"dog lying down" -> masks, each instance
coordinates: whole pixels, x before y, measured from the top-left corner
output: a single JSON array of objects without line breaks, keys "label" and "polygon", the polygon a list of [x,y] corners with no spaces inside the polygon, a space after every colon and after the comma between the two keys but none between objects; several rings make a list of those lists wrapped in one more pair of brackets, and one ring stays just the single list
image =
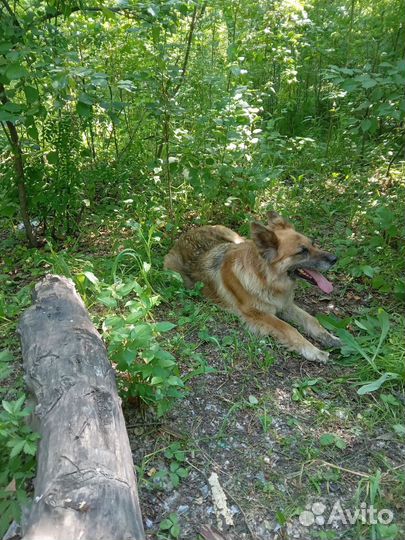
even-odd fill
[{"label": "dog lying down", "polygon": [[270,335],[289,349],[298,352],[308,360],[326,362],[329,355],[312,344],[287,322],[298,325],[307,334],[327,347],[340,347],[340,340],[325,330],[316,319],[294,303],[294,293],[296,278],[304,279],[330,295],[334,287],[322,273],[336,263],[337,257],[316,247],[309,239],[295,230],[292,224],[275,212],[269,212],[267,226],[257,222],[251,223],[251,240],[245,239],[230,229],[220,225],[193,228],[181,235],[165,258],[164,267],[181,274],[186,286],[190,288],[198,281],[203,282],[205,295],[219,305],[236,314],[255,332],[264,335]]}]

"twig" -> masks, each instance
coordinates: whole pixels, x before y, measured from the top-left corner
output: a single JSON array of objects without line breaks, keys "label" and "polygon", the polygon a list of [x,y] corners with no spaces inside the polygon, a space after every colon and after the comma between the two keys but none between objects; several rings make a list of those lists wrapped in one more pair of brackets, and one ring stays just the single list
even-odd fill
[{"label": "twig", "polygon": [[397,152],[393,154],[393,155],[389,163],[388,167],[386,171],[386,175],[384,176],[388,177],[390,173],[390,170],[394,162],[405,148],[405,146],[403,145],[401,145]]},{"label": "twig", "polygon": [[394,471],[405,467],[405,463],[404,463],[400,465],[399,465],[387,470],[387,471],[382,474],[382,478],[383,477],[387,476]]},{"label": "twig", "polygon": [[299,475],[299,481],[301,485],[302,483],[302,478],[305,466],[307,465],[309,466],[318,463],[321,465],[333,468],[347,473],[352,475],[359,476],[365,478],[370,478],[370,474],[352,470],[321,460],[311,460],[313,461],[303,463]]},{"label": "twig", "polygon": [[[226,494],[238,507],[243,517],[246,527],[247,528],[252,539],[254,540],[258,539],[251,527],[244,511],[240,504],[230,492],[223,486],[222,487],[222,488]],[[208,478],[204,471],[202,470],[191,462],[187,460],[186,459],[186,463],[193,468],[199,472],[205,479],[208,483]]]},{"label": "twig", "polygon": [[157,425],[161,425],[161,422],[158,421],[154,422],[144,422],[140,421],[132,424],[126,425],[126,429],[130,429],[138,427],[148,427]]}]

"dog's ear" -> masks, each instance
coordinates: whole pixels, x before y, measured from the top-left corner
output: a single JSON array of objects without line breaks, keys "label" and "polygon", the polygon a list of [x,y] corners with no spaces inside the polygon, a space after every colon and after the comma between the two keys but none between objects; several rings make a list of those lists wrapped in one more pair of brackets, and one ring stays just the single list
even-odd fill
[{"label": "dog's ear", "polygon": [[252,222],[250,228],[251,226],[251,233],[252,239],[258,249],[260,253],[265,259],[270,261],[276,256],[279,244],[278,239],[274,231],[263,225],[257,222]]},{"label": "dog's ear", "polygon": [[267,213],[268,222],[268,226],[275,229],[278,228],[283,229],[288,228],[292,228],[292,226],[289,221],[288,221],[281,216],[276,212],[275,211],[271,211]]}]

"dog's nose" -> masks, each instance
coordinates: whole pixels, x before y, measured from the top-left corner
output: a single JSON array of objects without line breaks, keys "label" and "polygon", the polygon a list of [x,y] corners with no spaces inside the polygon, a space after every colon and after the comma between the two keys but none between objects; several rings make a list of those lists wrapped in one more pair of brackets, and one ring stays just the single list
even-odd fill
[{"label": "dog's nose", "polygon": [[337,256],[330,254],[328,254],[328,261],[332,264],[330,265],[334,265],[337,261],[338,260]]}]

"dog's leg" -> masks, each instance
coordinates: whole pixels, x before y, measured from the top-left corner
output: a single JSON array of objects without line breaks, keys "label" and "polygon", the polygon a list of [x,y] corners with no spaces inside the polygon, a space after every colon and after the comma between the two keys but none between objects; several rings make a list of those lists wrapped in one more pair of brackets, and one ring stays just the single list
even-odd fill
[{"label": "dog's leg", "polygon": [[320,324],[317,319],[296,305],[292,303],[281,312],[283,319],[301,326],[306,333],[328,347],[340,347],[342,344],[339,338],[331,334],[324,328]]},{"label": "dog's leg", "polygon": [[289,349],[298,352],[308,360],[322,362],[326,362],[330,354],[320,350],[312,344],[294,328],[274,315],[268,314],[257,309],[253,308],[241,308],[240,310],[243,318],[253,330],[265,335],[270,335]]}]

